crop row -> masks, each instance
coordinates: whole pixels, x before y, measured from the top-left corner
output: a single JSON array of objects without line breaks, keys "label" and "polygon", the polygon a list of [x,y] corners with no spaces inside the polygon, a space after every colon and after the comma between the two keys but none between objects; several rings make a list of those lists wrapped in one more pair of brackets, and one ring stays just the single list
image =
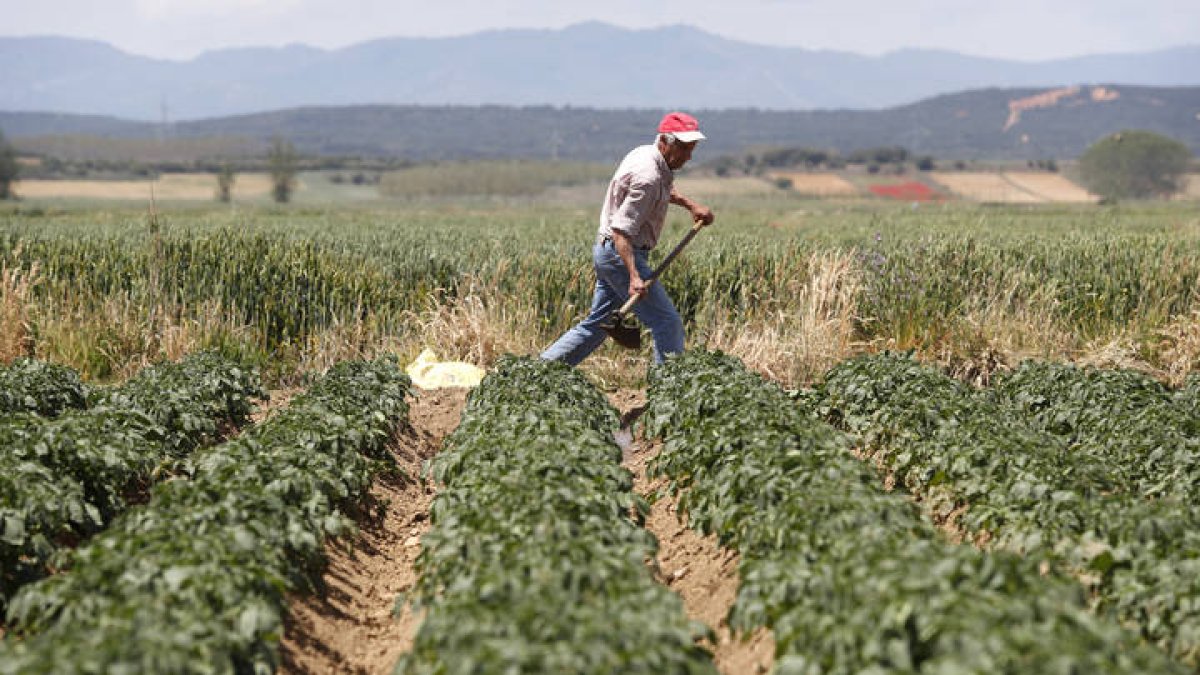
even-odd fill
[{"label": "crop row", "polygon": [[323,538],[347,532],[353,524],[341,511],[364,495],[374,474],[385,466],[385,443],[407,413],[408,380],[392,357],[372,362],[341,362],[286,408],[230,442],[195,453],[187,462],[189,477],[157,485],[148,505],[132,509],[70,558],[68,571],[22,589],[10,606],[9,621],[24,640],[9,639],[0,651],[0,673],[84,673],[107,672],[215,673],[269,672],[276,667],[285,591],[311,587],[322,565]]},{"label": "crop row", "polygon": [[884,491],[872,469],[851,454],[848,438],[801,409],[780,388],[747,371],[737,360],[717,353],[688,353],[651,372],[650,403],[644,417],[647,433],[664,438],[664,447],[649,471],[666,477],[692,527],[715,535],[740,552],[740,589],[729,624],[742,632],[765,626],[774,632],[779,673],[933,672],[1055,672],[1124,673],[1175,672],[1176,667],[1159,651],[1138,644],[1137,637],[1088,613],[1083,589],[1072,580],[1040,573],[1036,561],[1004,552],[990,553],[948,542],[904,495]]},{"label": "crop row", "polygon": [[583,376],[562,364],[506,356],[473,393],[459,425],[427,472],[444,486],[431,507],[432,530],[423,537],[418,566],[421,578],[413,592],[416,607],[428,609],[412,650],[397,663],[395,673],[714,673],[710,657],[695,641],[705,630],[686,621],[679,598],[654,580],[645,562],[654,558],[657,542],[639,523],[648,506],[632,492],[632,476],[621,465],[621,452],[611,436],[618,423],[616,412]]},{"label": "crop row", "polygon": [[[71,409],[50,420],[26,412],[9,415],[0,424],[0,607],[23,584],[46,575],[56,552],[103,528],[153,481],[170,474],[170,465],[198,447],[217,441],[224,426],[239,426],[247,421],[253,398],[265,396],[257,373],[212,353],[198,353],[174,363],[148,367],[118,387],[91,389],[84,409]],[[55,368],[42,390],[55,389],[54,382],[66,382],[65,396],[48,395],[40,401],[75,401],[82,388],[77,379]],[[57,402],[41,411],[59,408]]]},{"label": "crop row", "polygon": [[1200,534],[1200,507],[1194,501],[1200,457],[1197,453],[1196,418],[1188,414],[1190,390],[1172,393],[1139,374],[1030,363],[999,379],[994,388],[978,392],[905,356],[882,354],[847,360],[829,372],[814,398],[821,413],[859,435],[865,451],[877,458],[904,488],[920,496],[934,512],[944,516],[957,508],[960,528],[993,547],[1052,562],[1081,577],[1096,595],[1100,613],[1111,610],[1145,637],[1186,663],[1200,666]]},{"label": "crop row", "polygon": [[1200,418],[1194,405],[1196,383],[1175,393],[1144,373],[1130,370],[1083,368],[1071,365],[1028,361],[998,380],[994,393],[1000,402],[1019,411],[1019,417],[1030,426],[1058,437],[1068,444],[1072,453],[1105,466],[1116,490],[1151,497],[1173,497],[1194,502],[1200,495]]},{"label": "crop row", "polygon": [[57,415],[67,409],[84,407],[86,403],[87,389],[76,372],[66,367],[29,358],[21,357],[6,366],[0,367],[0,415],[23,412],[47,416]]}]

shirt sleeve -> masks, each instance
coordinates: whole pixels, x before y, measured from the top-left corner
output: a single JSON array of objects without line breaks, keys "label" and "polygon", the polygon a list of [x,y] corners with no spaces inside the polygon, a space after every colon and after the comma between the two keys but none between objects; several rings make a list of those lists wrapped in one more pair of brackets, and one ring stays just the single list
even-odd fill
[{"label": "shirt sleeve", "polygon": [[620,231],[632,239],[636,238],[639,233],[646,214],[650,206],[649,201],[650,187],[646,179],[636,174],[631,174],[621,182],[628,183],[610,221],[612,229]]}]

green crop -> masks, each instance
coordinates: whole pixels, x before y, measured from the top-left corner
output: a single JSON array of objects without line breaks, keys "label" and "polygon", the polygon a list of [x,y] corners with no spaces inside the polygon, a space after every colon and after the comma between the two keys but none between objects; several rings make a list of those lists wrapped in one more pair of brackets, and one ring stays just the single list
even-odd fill
[{"label": "green crop", "polygon": [[99,531],[152,483],[170,475],[173,464],[197,448],[217,441],[223,429],[238,428],[247,422],[253,399],[265,396],[257,373],[212,353],[197,353],[180,361],[146,368],[120,386],[90,389],[88,409],[69,410],[52,420],[23,414],[0,422],[0,529],[0,607],[20,586],[46,574],[56,553]]},{"label": "green crop", "polygon": [[68,409],[85,407],[87,398],[87,389],[76,372],[67,367],[22,357],[4,367],[0,367],[0,415],[16,412],[30,412],[45,416],[55,416]]},{"label": "green crop", "polygon": [[883,354],[850,359],[830,370],[814,397],[815,409],[857,435],[865,450],[880,460],[901,486],[915,494],[939,517],[959,509],[958,524],[970,534],[987,538],[990,546],[1045,560],[1082,578],[1095,596],[1100,614],[1110,612],[1182,661],[1196,666],[1200,653],[1200,589],[1186,572],[1200,564],[1200,511],[1193,501],[1199,476],[1195,417],[1189,413],[1186,390],[1174,393],[1139,373],[1029,362],[1000,378],[994,388],[976,391],[906,356]]},{"label": "green crop", "polygon": [[0,649],[0,673],[170,672],[175,673],[228,673],[271,672],[278,664],[276,653],[287,590],[311,587],[321,568],[323,538],[346,533],[353,523],[341,512],[363,497],[375,472],[383,468],[383,444],[407,414],[408,380],[392,357],[375,361],[340,363],[284,410],[230,442],[195,453],[188,461],[188,477],[157,485],[148,504],[128,511],[104,532],[69,556],[67,572],[24,587],[10,605],[9,624],[24,640],[8,639]]},{"label": "green crop", "polygon": [[610,433],[618,426],[615,411],[579,373],[561,364],[507,356],[472,394],[461,424],[429,467],[430,475],[444,484],[431,509],[432,530],[424,536],[418,566],[421,576],[412,599],[428,611],[411,651],[396,665],[395,673],[715,673],[708,653],[694,641],[706,631],[685,621],[679,598],[653,580],[644,563],[655,555],[656,541],[630,517],[641,519],[648,506],[632,493],[632,476],[620,465],[621,453]]},{"label": "green crop", "polygon": [[[730,625],[745,632],[764,625],[774,631],[778,673],[942,672],[1100,672],[1119,673],[1176,672],[1161,653],[1138,645],[1136,637],[1088,613],[1081,588],[1069,580],[1040,574],[1037,560],[947,543],[904,495],[884,492],[871,468],[850,454],[848,439],[795,405],[783,391],[720,353],[687,353],[652,371],[649,407],[645,415],[647,433],[665,438],[663,449],[649,471],[667,476],[691,525],[737,548],[741,555],[739,595],[730,615]],[[895,387],[893,382],[874,381],[847,388],[849,399],[865,401]]]}]

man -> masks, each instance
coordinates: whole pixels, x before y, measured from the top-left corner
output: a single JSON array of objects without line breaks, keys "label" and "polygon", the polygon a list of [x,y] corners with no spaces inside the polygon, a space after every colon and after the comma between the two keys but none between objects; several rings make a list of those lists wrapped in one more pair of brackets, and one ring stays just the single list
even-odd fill
[{"label": "man", "polygon": [[714,218],[710,209],[687,198],[673,188],[674,173],[690,160],[696,144],[705,138],[696,119],[682,112],[671,112],[661,119],[655,144],[636,147],[622,160],[610,182],[602,209],[593,258],[597,279],[590,313],[582,322],[571,328],[540,356],[546,360],[559,360],[575,366],[601,345],[608,335],[602,326],[606,319],[632,295],[642,295],[633,312],[650,330],[653,337],[655,363],[661,363],[666,355],[684,351],[684,331],[682,319],[661,284],[645,282],[652,272],[646,255],[658,242],[665,223],[668,204],[676,204],[688,210],[693,220],[710,224]]}]

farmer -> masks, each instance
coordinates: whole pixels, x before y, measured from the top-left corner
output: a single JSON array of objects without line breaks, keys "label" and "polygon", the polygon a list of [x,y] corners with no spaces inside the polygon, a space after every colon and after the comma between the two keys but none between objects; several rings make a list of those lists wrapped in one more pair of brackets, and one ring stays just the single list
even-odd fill
[{"label": "farmer", "polygon": [[650,330],[653,337],[655,363],[661,363],[666,355],[683,351],[685,337],[682,319],[661,284],[645,282],[651,274],[646,255],[658,242],[665,223],[668,204],[675,204],[687,209],[694,221],[709,224],[715,219],[710,209],[687,198],[673,189],[674,173],[688,162],[697,143],[704,138],[696,118],[681,112],[671,112],[661,119],[655,144],[636,147],[622,160],[609,184],[600,215],[600,223],[593,251],[593,262],[597,277],[590,313],[583,321],[566,332],[540,356],[546,360],[560,360],[574,367],[601,345],[608,334],[601,325],[632,295],[642,296],[633,312]]}]

